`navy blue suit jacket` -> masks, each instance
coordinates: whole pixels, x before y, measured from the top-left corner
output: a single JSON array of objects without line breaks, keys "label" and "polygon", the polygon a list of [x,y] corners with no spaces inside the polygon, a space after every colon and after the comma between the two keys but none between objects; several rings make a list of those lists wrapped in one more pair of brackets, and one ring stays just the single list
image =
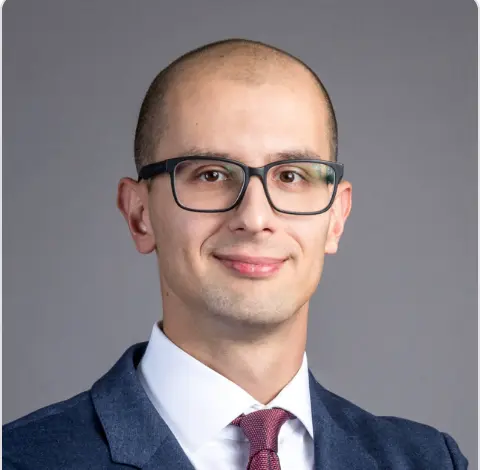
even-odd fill
[{"label": "navy blue suit jacket", "polygon": [[[173,435],[150,401],[137,378],[135,369],[148,343],[140,343],[129,348],[112,368],[87,391],[62,402],[41,409],[3,426],[3,468],[9,470],[96,469],[113,470],[137,468],[148,470],[193,470],[193,467]],[[467,462],[452,437],[429,426],[394,417],[377,417],[323,388],[310,373],[310,387],[314,436],[315,470],[354,470],[358,469],[413,470],[429,469],[434,470],[462,470],[467,468]]]}]

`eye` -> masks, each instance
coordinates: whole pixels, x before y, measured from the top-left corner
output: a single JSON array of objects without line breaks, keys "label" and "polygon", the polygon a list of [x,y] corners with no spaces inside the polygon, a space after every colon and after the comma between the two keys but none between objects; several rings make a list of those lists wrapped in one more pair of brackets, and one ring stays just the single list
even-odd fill
[{"label": "eye", "polygon": [[223,181],[227,179],[227,176],[223,173],[217,170],[206,170],[208,171],[204,171],[199,174],[199,179],[206,182],[210,182]]},{"label": "eye", "polygon": [[283,171],[279,172],[276,178],[283,183],[294,183],[304,179],[301,175],[294,171],[290,170],[281,170]]}]

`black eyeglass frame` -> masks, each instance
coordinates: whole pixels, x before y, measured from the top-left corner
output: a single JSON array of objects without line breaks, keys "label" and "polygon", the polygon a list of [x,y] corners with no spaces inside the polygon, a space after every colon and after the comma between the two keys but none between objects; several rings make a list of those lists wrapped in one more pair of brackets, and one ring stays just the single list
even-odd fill
[{"label": "black eyeglass frame", "polygon": [[[178,206],[185,210],[193,212],[212,213],[217,213],[228,212],[240,204],[245,194],[252,176],[258,176],[261,180],[267,200],[272,208],[278,212],[295,215],[317,215],[328,211],[334,202],[338,186],[343,177],[344,167],[342,163],[335,162],[316,159],[287,159],[272,162],[262,167],[251,167],[241,162],[227,158],[210,156],[182,156],[146,165],[140,169],[137,181],[147,180],[159,175],[166,173],[170,174],[171,186],[174,199]],[[232,205],[225,209],[214,210],[208,209],[194,209],[184,206],[179,200],[176,193],[175,180],[175,169],[178,164],[191,160],[195,160],[216,161],[234,164],[242,168],[245,176],[242,187],[237,198]],[[335,174],[334,189],[332,193],[331,199],[327,207],[319,211],[309,212],[295,212],[282,210],[276,207],[271,198],[268,190],[266,178],[269,170],[276,166],[295,163],[306,163],[319,163],[327,165],[332,168]]]}]

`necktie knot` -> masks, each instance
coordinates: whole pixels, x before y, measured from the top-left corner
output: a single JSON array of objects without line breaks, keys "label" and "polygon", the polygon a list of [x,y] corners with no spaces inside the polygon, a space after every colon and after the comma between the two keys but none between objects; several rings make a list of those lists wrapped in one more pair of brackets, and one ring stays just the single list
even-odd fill
[{"label": "necktie knot", "polygon": [[[288,420],[295,417],[287,411],[280,408],[266,409],[260,410],[244,415],[243,414],[235,419],[232,424],[239,426],[243,431],[250,443],[249,469],[254,469],[253,462],[257,454],[261,453],[266,458],[270,457],[271,452],[278,453],[278,436],[281,426]],[[273,458],[278,461],[278,457],[274,454]]]}]

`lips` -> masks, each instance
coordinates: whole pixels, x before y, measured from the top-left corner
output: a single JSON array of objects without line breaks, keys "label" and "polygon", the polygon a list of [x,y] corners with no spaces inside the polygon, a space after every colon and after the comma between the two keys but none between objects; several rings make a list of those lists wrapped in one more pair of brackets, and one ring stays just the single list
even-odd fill
[{"label": "lips", "polygon": [[248,277],[258,277],[262,278],[271,276],[280,270],[287,258],[261,257],[239,254],[215,254],[215,258],[221,262],[225,267],[238,274]]},{"label": "lips", "polygon": [[245,255],[240,255],[230,254],[226,255],[222,254],[216,254],[215,257],[222,260],[227,260],[241,262],[251,264],[261,265],[278,264],[283,262],[286,258],[261,257]]}]

